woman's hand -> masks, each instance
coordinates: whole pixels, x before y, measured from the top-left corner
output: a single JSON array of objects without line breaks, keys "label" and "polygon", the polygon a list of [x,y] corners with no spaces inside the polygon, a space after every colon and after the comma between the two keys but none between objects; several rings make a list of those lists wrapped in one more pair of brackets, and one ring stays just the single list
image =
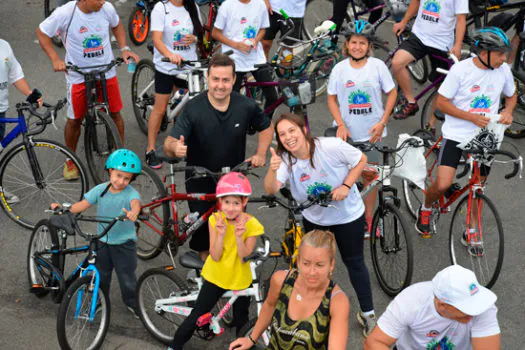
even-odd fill
[{"label": "woman's hand", "polygon": [[336,201],[340,201],[344,200],[347,196],[350,190],[349,188],[343,185],[341,185],[341,186],[335,189],[331,192],[332,196],[332,200]]},{"label": "woman's hand", "polygon": [[192,34],[186,34],[182,39],[182,43],[187,46],[191,45],[192,44],[197,42],[197,36],[196,36]]},{"label": "woman's hand", "polygon": [[274,173],[275,172],[279,169],[282,162],[282,161],[281,157],[278,156],[274,148],[272,147],[270,147],[271,158],[270,159],[270,171],[271,169]]},{"label": "woman's hand", "polygon": [[247,350],[252,348],[253,346],[253,344],[251,340],[247,337],[242,337],[244,338],[239,338],[230,344],[229,350]]},{"label": "woman's hand", "polygon": [[351,135],[349,131],[344,124],[342,124],[337,127],[336,137],[340,138],[344,141],[346,142],[347,140],[347,138],[351,138]]},{"label": "woman's hand", "polygon": [[380,121],[381,122],[376,123],[369,131],[368,134],[372,135],[371,136],[369,141],[372,143],[374,143],[382,140],[382,136],[385,125],[384,123]]},{"label": "woman's hand", "polygon": [[217,211],[219,212],[213,214],[216,220],[215,230],[216,230],[219,235],[224,237],[227,229],[226,224],[223,219],[221,211]]},{"label": "woman's hand", "polygon": [[167,57],[169,58],[171,63],[175,64],[180,66],[180,65],[182,61],[182,57],[180,55],[176,54],[171,54],[171,55]]},{"label": "woman's hand", "polygon": [[244,54],[248,55],[251,52],[252,48],[252,43],[251,41],[249,46],[247,43],[240,41],[242,42],[237,42],[236,45],[235,49],[236,49]]}]

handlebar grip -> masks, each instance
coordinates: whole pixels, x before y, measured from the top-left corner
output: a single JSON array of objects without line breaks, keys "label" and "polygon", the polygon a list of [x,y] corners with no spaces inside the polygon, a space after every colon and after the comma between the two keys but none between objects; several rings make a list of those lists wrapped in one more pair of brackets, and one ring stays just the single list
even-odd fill
[{"label": "handlebar grip", "polygon": [[148,221],[149,219],[149,215],[145,214],[141,214],[138,216],[138,220],[143,221]]},{"label": "handlebar grip", "polygon": [[284,9],[280,9],[279,11],[286,21],[287,20],[290,18],[288,14],[286,13]]},{"label": "handlebar grip", "polygon": [[254,260],[260,256],[260,253],[258,252],[252,252],[251,254],[247,256],[242,259],[243,261],[243,263],[245,263],[251,260]]},{"label": "handlebar grip", "polygon": [[225,52],[222,53],[229,56],[233,54],[235,52],[233,50],[229,50]]},{"label": "handlebar grip", "polygon": [[171,62],[169,58],[167,57],[162,57],[161,60],[163,62]]},{"label": "handlebar grip", "polygon": [[515,161],[513,164],[514,166],[512,171],[508,174],[504,176],[506,180],[516,176],[518,174],[520,167],[519,163],[517,161],[520,159],[515,156],[515,155],[508,151],[500,150],[499,150],[495,153],[497,154],[501,154],[506,156],[510,158]]},{"label": "handlebar grip", "polygon": [[42,93],[37,89],[35,88],[28,97],[27,95],[26,101],[32,104],[37,103],[38,99],[42,97]]}]

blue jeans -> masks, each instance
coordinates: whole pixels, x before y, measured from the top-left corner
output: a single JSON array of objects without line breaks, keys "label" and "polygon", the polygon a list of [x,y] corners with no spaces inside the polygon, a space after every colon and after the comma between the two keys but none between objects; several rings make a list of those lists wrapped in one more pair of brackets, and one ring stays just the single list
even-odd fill
[{"label": "blue jeans", "polygon": [[137,266],[136,247],[136,241],[129,240],[124,243],[119,245],[113,245],[101,243],[97,252],[97,257],[96,266],[100,274],[100,286],[108,298],[110,289],[113,269],[115,269],[119,282],[122,298],[126,306],[136,309],[137,305],[136,298],[136,276],[135,271]]}]

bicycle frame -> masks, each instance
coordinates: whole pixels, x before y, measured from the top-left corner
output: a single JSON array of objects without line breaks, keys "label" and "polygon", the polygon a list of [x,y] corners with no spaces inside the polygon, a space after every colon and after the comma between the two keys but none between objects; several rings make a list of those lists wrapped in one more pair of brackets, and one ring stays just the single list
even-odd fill
[{"label": "bicycle frame", "polygon": [[[466,24],[467,27],[473,24],[477,27],[480,27],[481,25],[486,26],[488,22],[488,18],[489,14],[494,13],[502,12],[513,9],[521,9],[525,4],[525,0],[520,2],[489,6],[486,2],[483,8],[474,7],[470,6],[470,11],[471,13],[467,15]],[[483,17],[483,23],[481,23],[481,17]]]}]

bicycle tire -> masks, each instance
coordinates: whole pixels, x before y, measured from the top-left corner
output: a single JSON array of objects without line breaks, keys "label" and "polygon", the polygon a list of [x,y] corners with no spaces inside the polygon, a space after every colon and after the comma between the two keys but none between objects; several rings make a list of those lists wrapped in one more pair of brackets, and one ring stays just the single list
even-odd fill
[{"label": "bicycle tire", "polygon": [[[51,2],[52,1],[56,2],[56,0],[45,0],[44,3],[44,12],[45,18],[48,18],[53,12],[56,8],[57,7],[52,7]],[[61,38],[57,35],[56,35],[51,38],[54,45],[58,47],[63,47],[63,44]]]},{"label": "bicycle tire", "polygon": [[[65,146],[57,142],[45,139],[33,139],[31,144],[26,145],[22,142],[10,149],[2,160],[0,171],[0,203],[7,216],[19,225],[29,229],[33,229],[42,216],[43,208],[47,208],[51,202],[63,203],[67,202],[74,203],[82,199],[84,194],[89,188],[88,174],[78,157]],[[69,157],[79,170],[79,179],[72,181],[65,180],[62,173],[63,165]],[[39,186],[35,182],[28,154],[37,161],[37,168],[41,170],[44,181]],[[19,198],[19,202],[14,204],[8,204],[3,191],[7,191]]]},{"label": "bicycle tire", "polygon": [[[109,180],[109,175],[105,169],[105,164],[107,159],[112,152],[123,147],[123,144],[116,125],[107,113],[94,109],[95,116],[93,121],[86,121],[86,125],[84,135],[84,142],[86,159],[90,173],[95,183],[98,184]],[[97,126],[102,126],[102,130],[97,130]],[[104,139],[101,141],[101,134]]]},{"label": "bicycle tire", "polygon": [[146,41],[149,34],[150,28],[150,17],[145,15],[146,9],[142,7],[136,6],[132,11],[128,19],[128,33],[131,40],[135,45],[140,46]]},{"label": "bicycle tire", "polygon": [[430,69],[428,65],[428,61],[426,57],[423,58],[419,60],[408,64],[407,67],[408,71],[411,76],[416,82],[420,84],[424,84],[427,81],[429,74]]},{"label": "bicycle tire", "polygon": [[55,254],[48,254],[45,256],[41,256],[41,261],[35,261],[34,253],[58,248],[59,245],[58,236],[55,229],[50,223],[48,219],[43,219],[38,222],[32,232],[29,241],[27,259],[27,268],[29,288],[33,294],[40,298],[48,294],[51,287],[55,287],[61,279],[52,278],[56,272],[58,264],[58,256]]},{"label": "bicycle tire", "polygon": [[[137,296],[138,314],[148,332],[156,339],[168,346],[173,339],[173,336],[180,325],[186,317],[161,311],[157,313],[154,309],[155,301],[162,298],[168,298],[175,293],[180,295],[190,293],[187,284],[173,271],[169,271],[164,268],[154,268],[146,271],[142,274],[137,283]],[[177,304],[182,305],[183,303]]]},{"label": "bicycle tire", "polygon": [[[403,179],[402,183],[403,189],[404,200],[408,210],[413,219],[417,219],[418,211],[424,201],[425,195],[421,188],[409,180]],[[427,170],[428,171],[432,166],[431,173],[435,176],[437,169],[437,161],[439,153],[439,148],[435,148],[430,154],[429,151],[434,144],[436,140],[432,134],[426,130],[420,129],[415,132],[412,136],[417,136],[422,138],[424,142]],[[432,182],[432,178],[429,178],[430,172],[425,179],[425,187],[428,188]]]},{"label": "bicycle tire", "polygon": [[525,137],[525,83],[521,79],[514,75],[515,86],[517,87],[517,104],[514,110],[513,115],[513,121],[509,128],[505,129],[505,135],[511,138],[519,139]]},{"label": "bicycle tire", "polygon": [[[108,297],[100,287],[98,293],[97,303],[100,303],[95,314],[94,322],[89,322],[89,317],[93,295],[92,276],[85,276],[78,279],[68,288],[60,305],[57,320],[57,333],[58,339],[61,349],[98,349],[102,344],[106,335],[110,320],[110,306]],[[75,335],[72,340],[69,334],[71,329],[73,330],[78,329],[89,332],[94,334],[93,340],[89,340],[85,343],[79,344],[79,342],[85,338]],[[75,318],[76,309],[79,304],[81,309]],[[84,329],[87,325],[84,323],[90,323],[88,329]]]},{"label": "bicycle tire", "polygon": [[[247,337],[252,334],[254,328],[257,320],[257,318],[253,318],[255,319],[250,319],[241,329],[239,333],[239,337]],[[265,348],[269,345],[269,341],[271,337],[268,329],[262,334],[264,335],[260,336],[256,343],[256,345],[261,346]]]},{"label": "bicycle tire", "polygon": [[[420,125],[421,129],[427,129],[427,125],[430,123],[432,116],[432,107],[434,99],[438,97],[438,91],[436,88],[430,95],[423,106],[421,114]],[[434,124],[435,130],[435,138],[437,139],[441,136],[441,132],[442,126],[445,120],[445,114],[442,112],[436,109],[434,113],[436,119]]]},{"label": "bicycle tire", "polygon": [[[221,320],[221,321],[226,327],[230,328],[234,326],[233,310],[233,306],[231,306],[229,310],[224,314]],[[228,301],[228,299],[222,298],[220,298],[214,308],[214,312],[212,312],[215,317],[222,309],[226,304]]]},{"label": "bicycle tire", "polygon": [[[306,4],[306,8],[303,23],[302,34],[304,39],[311,40],[315,37],[314,30],[317,26],[319,26],[322,22],[331,18],[333,14],[333,0],[308,0]],[[350,6],[344,19],[348,22],[351,18],[348,13],[350,10]],[[316,11],[313,10],[312,4],[316,4]]]},{"label": "bicycle tire", "polygon": [[[494,204],[488,197],[481,193],[476,193],[472,200],[477,202],[478,208],[481,206],[483,215],[488,212],[487,207],[494,214],[488,221],[483,216],[483,226],[488,222],[495,222],[495,226],[487,230],[484,226],[479,232],[483,234],[481,246],[482,255],[473,256],[471,246],[465,246],[461,241],[462,236],[466,231],[466,213],[468,213],[467,206],[469,195],[462,197],[454,211],[451,222],[449,234],[449,245],[451,262],[465,267],[471,270],[475,273],[479,283],[488,288],[493,287],[501,271],[504,255],[504,234],[502,222],[499,214]],[[490,232],[495,234],[495,243],[488,237]],[[488,266],[490,262],[494,263],[492,269]],[[484,267],[487,267],[487,271],[482,271]]]},{"label": "bicycle tire", "polygon": [[[149,59],[141,59],[138,64],[132,77],[131,94],[134,114],[138,124],[143,133],[147,135],[148,133],[148,126],[149,116],[153,108],[155,101],[155,91],[154,87],[155,75],[155,67],[153,62]],[[142,90],[145,90],[143,96],[139,97],[139,93],[142,93]],[[142,81],[141,79],[144,79],[144,88]]]},{"label": "bicycle tire", "polygon": [[[166,243],[166,238],[148,226],[151,225],[161,232],[165,232],[165,228],[168,228],[170,216],[170,211],[169,202],[165,201],[157,206],[144,207],[142,211],[144,214],[148,214],[148,221],[139,220],[135,223],[137,238],[137,256],[143,260],[149,260],[158,256],[162,251]],[[143,206],[157,199],[166,197],[167,193],[163,183],[154,170],[147,167],[143,167],[142,172],[133,183],[133,187],[138,191],[141,197]]]},{"label": "bicycle tire", "polygon": [[307,67],[306,70],[309,74],[315,74],[316,83],[316,87],[315,96],[318,97],[320,96],[327,90],[329,77],[332,71],[334,66],[339,62],[340,56],[338,52],[334,51],[326,58],[316,61],[309,62],[309,66],[314,66],[312,67]]},{"label": "bicycle tire", "polygon": [[[370,241],[371,256],[375,273],[381,288],[387,295],[393,297],[400,293],[403,289],[410,285],[412,279],[413,263],[413,253],[409,227],[404,217],[396,206],[391,202],[385,202],[383,210],[384,216],[380,219],[380,211],[378,208],[374,215],[372,227],[372,233],[380,232],[379,236],[372,234]],[[401,261],[402,266],[399,274],[392,277],[385,269],[395,267],[398,261],[397,257],[399,252],[406,252],[406,258]],[[389,214],[393,215],[393,232],[388,228],[391,226],[386,224],[386,218]],[[382,251],[388,259],[382,268],[380,255]],[[390,257],[396,257],[395,261]]]}]

